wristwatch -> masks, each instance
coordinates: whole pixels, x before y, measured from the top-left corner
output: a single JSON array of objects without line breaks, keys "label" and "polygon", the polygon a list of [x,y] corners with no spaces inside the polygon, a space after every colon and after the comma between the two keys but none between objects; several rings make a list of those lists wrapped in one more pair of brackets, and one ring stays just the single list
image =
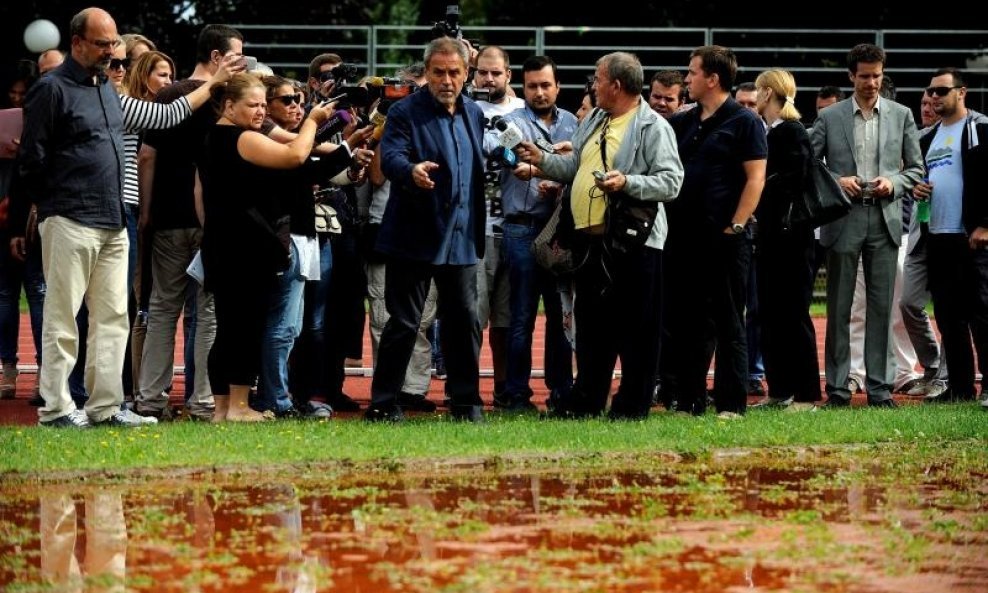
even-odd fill
[{"label": "wristwatch", "polygon": [[732,223],[731,228],[734,234],[742,234],[745,230],[745,225],[737,223]]}]

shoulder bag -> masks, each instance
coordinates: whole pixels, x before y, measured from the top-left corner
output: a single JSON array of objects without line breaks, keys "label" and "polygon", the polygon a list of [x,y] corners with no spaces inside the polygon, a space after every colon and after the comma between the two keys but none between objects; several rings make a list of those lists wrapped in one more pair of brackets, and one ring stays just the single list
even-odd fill
[{"label": "shoulder bag", "polygon": [[558,276],[569,274],[573,272],[579,267],[576,263],[571,249],[564,246],[561,240],[562,230],[559,225],[563,207],[568,207],[568,200],[561,199],[544,227],[532,242],[530,249],[538,265]]},{"label": "shoulder bag", "polygon": [[[605,234],[606,244],[610,249],[620,252],[631,252],[644,247],[651,233],[657,214],[658,202],[639,200],[622,191],[607,194],[607,203],[605,225]],[[600,149],[602,162],[605,172],[608,168],[606,150],[606,130],[609,122],[605,121],[601,133]]]},{"label": "shoulder bag", "polygon": [[815,157],[810,159],[803,192],[792,203],[784,221],[786,228],[797,226],[808,226],[814,228],[834,221],[846,215],[852,209],[852,203],[823,161]]}]

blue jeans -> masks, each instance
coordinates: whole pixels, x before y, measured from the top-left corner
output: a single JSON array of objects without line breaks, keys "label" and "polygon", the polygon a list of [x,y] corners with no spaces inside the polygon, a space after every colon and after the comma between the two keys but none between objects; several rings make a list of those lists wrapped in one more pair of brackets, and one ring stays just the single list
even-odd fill
[{"label": "blue jeans", "polygon": [[290,247],[290,267],[280,275],[275,290],[271,296],[261,355],[261,369],[259,383],[259,392],[262,410],[285,411],[293,407],[288,386],[288,359],[296,338],[300,335],[302,323],[302,300],[305,284],[300,272],[299,254],[293,242]]},{"label": "blue jeans", "polygon": [[325,313],[333,267],[332,243],[323,236],[320,240],[320,281],[305,281],[302,329],[292,356],[292,362],[289,368],[289,376],[290,388],[295,400],[299,406],[309,402],[312,396],[323,389],[325,384],[324,371],[326,357],[325,350]]},{"label": "blue jeans", "polygon": [[531,244],[541,230],[541,225],[531,225],[504,223],[503,230],[501,261],[506,265],[510,292],[510,318],[505,393],[516,399],[529,399],[533,393],[529,385],[532,366],[532,340],[540,297],[543,301],[545,314],[545,384],[552,391],[567,395],[573,385],[572,368],[572,351],[563,329],[560,297],[556,287],[556,279],[551,273],[538,266],[531,252]]},{"label": "blue jeans", "polygon": [[13,258],[10,253],[7,234],[0,235],[0,262],[0,359],[5,363],[17,363],[18,340],[20,324],[20,298],[22,286],[27,296],[37,363],[41,364],[41,331],[43,320],[43,306],[46,290],[41,261],[40,244],[28,250],[26,261],[22,262]]}]

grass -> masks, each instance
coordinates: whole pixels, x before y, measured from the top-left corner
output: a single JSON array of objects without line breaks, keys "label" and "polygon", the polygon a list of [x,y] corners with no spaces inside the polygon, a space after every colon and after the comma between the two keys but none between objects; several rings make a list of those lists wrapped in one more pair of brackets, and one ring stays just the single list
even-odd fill
[{"label": "grass", "polygon": [[75,479],[70,473],[92,471],[113,474],[135,470],[210,468],[236,471],[275,465],[357,465],[398,469],[417,462],[452,463],[465,459],[495,465],[507,459],[529,458],[533,464],[552,464],[561,459],[599,459],[607,455],[653,455],[660,453],[704,454],[714,449],[888,443],[930,444],[963,441],[975,443],[972,449],[983,455],[988,451],[988,411],[973,403],[935,406],[904,406],[895,410],[852,409],[791,414],[777,411],[751,410],[742,420],[724,421],[710,415],[698,418],[656,412],[645,422],[613,422],[605,420],[546,421],[531,417],[490,414],[487,425],[456,424],[436,416],[419,417],[398,425],[367,424],[361,421],[273,422],[261,425],[174,423],[139,429],[58,430],[39,427],[0,426],[0,478],[39,476],[48,479]]}]

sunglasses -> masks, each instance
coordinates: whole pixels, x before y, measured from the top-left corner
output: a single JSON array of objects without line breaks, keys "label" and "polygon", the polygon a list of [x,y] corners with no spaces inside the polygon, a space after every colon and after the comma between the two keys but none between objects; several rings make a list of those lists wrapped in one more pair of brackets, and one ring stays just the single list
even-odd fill
[{"label": "sunglasses", "polygon": [[109,69],[115,70],[123,68],[124,70],[128,69],[132,61],[128,58],[120,59],[114,58],[109,61]]},{"label": "sunglasses", "polygon": [[939,86],[935,87],[929,87],[925,89],[925,93],[928,97],[932,97],[935,95],[939,97],[943,97],[949,94],[952,90],[956,89],[963,88],[962,86]]},{"label": "sunglasses", "polygon": [[295,94],[273,97],[272,100],[276,100],[281,102],[285,107],[289,106],[293,103],[297,104],[301,104],[302,96],[299,92]]}]

